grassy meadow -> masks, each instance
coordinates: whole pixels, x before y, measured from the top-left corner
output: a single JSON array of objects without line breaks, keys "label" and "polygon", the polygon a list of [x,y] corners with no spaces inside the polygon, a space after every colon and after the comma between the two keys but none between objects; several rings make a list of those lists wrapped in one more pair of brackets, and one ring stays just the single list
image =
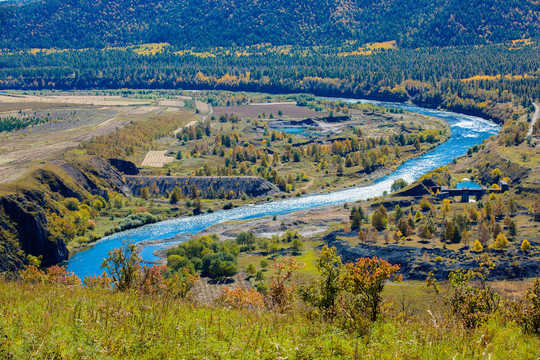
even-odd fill
[{"label": "grassy meadow", "polygon": [[122,292],[62,285],[24,284],[2,280],[0,286],[0,358],[25,359],[304,359],[538,359],[540,339],[537,335],[525,334],[518,325],[499,316],[476,329],[466,330],[457,322],[435,310],[429,317],[406,316],[399,308],[399,304],[389,302],[385,304],[382,318],[373,324],[365,334],[357,335],[335,324],[310,315],[310,311],[298,303],[291,311],[281,313],[263,309],[231,309],[224,307],[203,307],[186,300],[179,300],[168,297],[142,295],[136,292]]}]

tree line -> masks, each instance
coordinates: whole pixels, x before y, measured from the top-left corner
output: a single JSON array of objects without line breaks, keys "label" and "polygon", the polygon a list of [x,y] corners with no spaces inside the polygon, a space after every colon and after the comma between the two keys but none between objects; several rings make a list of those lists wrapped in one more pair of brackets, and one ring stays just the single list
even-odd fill
[{"label": "tree line", "polygon": [[340,96],[395,101],[408,101],[430,107],[442,107],[503,122],[513,115],[511,103],[516,95],[522,103],[530,106],[531,100],[540,99],[538,44],[534,42],[527,45],[502,44],[474,47],[424,48],[413,50],[390,50],[366,55],[336,56],[341,48],[333,47],[291,49],[288,54],[269,49],[244,56],[237,56],[233,47],[228,55],[216,50],[208,56],[174,51],[172,47],[165,48],[164,52],[147,55],[140,55],[130,50],[95,50],[29,53],[25,52],[0,52],[0,89],[110,89],[129,88],[152,89],[213,89],[278,93],[310,93],[323,96]]}]

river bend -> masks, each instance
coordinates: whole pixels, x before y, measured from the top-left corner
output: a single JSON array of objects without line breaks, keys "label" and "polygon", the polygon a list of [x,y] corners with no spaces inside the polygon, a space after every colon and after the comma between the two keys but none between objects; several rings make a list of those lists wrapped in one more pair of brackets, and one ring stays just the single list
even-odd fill
[{"label": "river bend", "polygon": [[[280,215],[316,207],[364,200],[382,195],[385,190],[389,192],[392,184],[395,179],[403,178],[410,183],[416,180],[429,171],[447,164],[457,157],[466,153],[468,148],[482,143],[482,141],[498,133],[500,126],[480,118],[449,112],[429,109],[407,104],[360,100],[363,103],[368,103],[389,108],[401,109],[414,113],[437,117],[446,121],[451,130],[451,137],[444,143],[417,158],[407,161],[393,172],[375,181],[372,185],[331,192],[323,194],[280,200],[254,205],[247,205],[229,210],[163,221],[138,228],[116,233],[100,240],[93,246],[86,250],[77,253],[69,259],[67,270],[73,272],[81,278],[87,275],[95,275],[104,271],[100,268],[101,262],[107,255],[108,251],[120,246],[122,240],[128,238],[135,243],[145,240],[157,240],[171,238],[179,234],[194,234],[206,228],[219,223],[232,220],[242,220],[274,215]],[[145,247],[141,254],[144,260],[156,261],[153,251],[162,246],[171,245],[167,243]],[[360,101],[349,99],[331,99],[352,102]]]}]

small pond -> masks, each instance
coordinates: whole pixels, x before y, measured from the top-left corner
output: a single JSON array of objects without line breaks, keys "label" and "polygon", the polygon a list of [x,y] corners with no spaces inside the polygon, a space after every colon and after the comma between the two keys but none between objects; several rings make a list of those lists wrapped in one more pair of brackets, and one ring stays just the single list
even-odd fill
[{"label": "small pond", "polygon": [[288,127],[286,128],[276,128],[275,130],[280,132],[284,132],[288,134],[301,134],[306,132],[307,131],[305,128],[297,127]]},{"label": "small pond", "polygon": [[476,189],[481,189],[482,187],[482,186],[470,181],[465,181],[467,182],[461,182],[456,185],[456,188],[459,189],[463,188]]}]

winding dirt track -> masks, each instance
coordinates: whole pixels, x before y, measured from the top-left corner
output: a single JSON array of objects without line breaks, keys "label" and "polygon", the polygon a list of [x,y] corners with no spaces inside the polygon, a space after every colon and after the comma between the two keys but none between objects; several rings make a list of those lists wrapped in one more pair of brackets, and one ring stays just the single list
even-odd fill
[{"label": "winding dirt track", "polygon": [[[49,160],[61,156],[64,151],[78,146],[81,142],[86,141],[96,136],[105,135],[125,126],[130,120],[113,117],[106,120],[86,131],[82,128],[79,128],[82,132],[72,137],[62,141],[39,144],[33,144],[27,149],[11,151],[0,155],[0,183],[4,183],[15,179],[23,173],[27,168],[29,163]],[[138,107],[122,115],[124,115],[140,111],[147,107]]]},{"label": "winding dirt track", "polygon": [[532,119],[531,122],[529,129],[527,133],[527,136],[532,136],[532,135],[534,128],[535,125],[537,121],[540,116],[540,105],[536,103],[533,104],[535,108],[536,109]]}]

